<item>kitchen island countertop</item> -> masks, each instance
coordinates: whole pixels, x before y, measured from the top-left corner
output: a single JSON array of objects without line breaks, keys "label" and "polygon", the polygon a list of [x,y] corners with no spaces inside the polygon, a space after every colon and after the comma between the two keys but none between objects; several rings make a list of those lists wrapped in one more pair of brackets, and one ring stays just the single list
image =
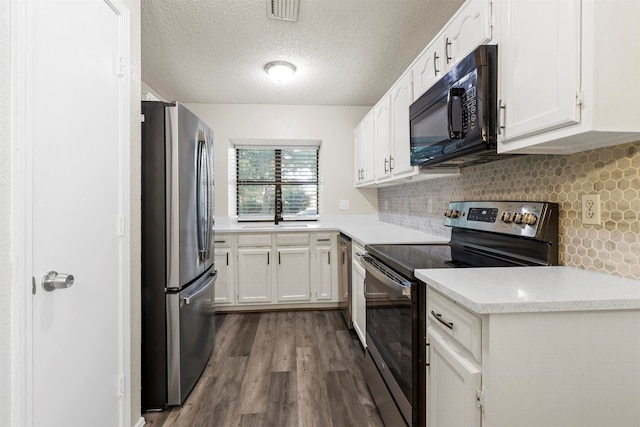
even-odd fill
[{"label": "kitchen island countertop", "polygon": [[429,269],[414,271],[417,278],[472,311],[479,314],[604,310],[640,309],[640,281],[610,275],[566,266],[554,266],[550,267],[516,267]]}]

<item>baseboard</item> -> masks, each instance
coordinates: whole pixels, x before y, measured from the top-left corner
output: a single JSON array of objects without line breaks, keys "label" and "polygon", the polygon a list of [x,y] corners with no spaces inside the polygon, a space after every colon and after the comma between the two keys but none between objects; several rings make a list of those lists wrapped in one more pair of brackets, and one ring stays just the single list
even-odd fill
[{"label": "baseboard", "polygon": [[132,427],[144,427],[144,426],[146,422],[144,418],[142,417],[140,417],[139,421]]}]

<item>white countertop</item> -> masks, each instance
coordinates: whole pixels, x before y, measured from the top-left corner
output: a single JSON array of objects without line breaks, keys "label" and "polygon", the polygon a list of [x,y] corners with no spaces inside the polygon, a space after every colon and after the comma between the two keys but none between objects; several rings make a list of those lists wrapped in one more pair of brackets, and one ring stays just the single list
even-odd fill
[{"label": "white countertop", "polygon": [[415,275],[420,280],[471,310],[480,314],[566,311],[640,309],[640,281],[564,266],[552,267],[519,267],[428,269],[416,270]]},{"label": "white countertop", "polygon": [[336,216],[338,215],[324,218],[317,222],[309,223],[293,223],[283,223],[275,226],[271,223],[238,223],[234,221],[216,221],[216,232],[248,233],[263,232],[295,232],[339,231],[347,235],[362,245],[369,244],[398,244],[421,243],[448,243],[450,238],[439,236],[376,220],[376,215],[352,215]]}]

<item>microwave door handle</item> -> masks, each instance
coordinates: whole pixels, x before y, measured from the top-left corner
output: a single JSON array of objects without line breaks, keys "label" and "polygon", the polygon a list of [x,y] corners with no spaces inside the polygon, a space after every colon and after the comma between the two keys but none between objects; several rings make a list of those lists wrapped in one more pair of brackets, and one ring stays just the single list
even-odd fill
[{"label": "microwave door handle", "polygon": [[448,117],[448,127],[450,139],[463,139],[463,102],[462,97],[464,93],[464,89],[460,88],[451,88],[449,91],[449,95],[447,103]]}]

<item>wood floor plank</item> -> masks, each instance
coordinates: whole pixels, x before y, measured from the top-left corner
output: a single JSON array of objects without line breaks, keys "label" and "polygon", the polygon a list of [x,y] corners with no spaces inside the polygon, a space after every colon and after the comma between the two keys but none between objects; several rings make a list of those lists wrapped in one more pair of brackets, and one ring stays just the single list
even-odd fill
[{"label": "wood floor plank", "polygon": [[230,357],[245,356],[250,356],[261,315],[260,313],[245,313],[247,314],[237,315],[240,321],[237,328],[233,333],[233,338],[230,344],[229,353]]},{"label": "wood floor plank", "polygon": [[312,346],[316,345],[315,334],[315,326],[313,322],[313,312],[299,311],[293,313],[296,325],[296,348],[312,347]]},{"label": "wood floor plank", "polygon": [[296,316],[294,312],[277,312],[277,320],[271,369],[272,372],[287,372],[296,370]]},{"label": "wood floor plank", "polygon": [[359,401],[357,387],[352,377],[348,371],[332,371],[326,373],[325,382],[329,404],[331,408],[330,412],[334,425],[347,426],[365,426],[369,425],[368,416]]},{"label": "wood floor plank", "polygon": [[274,338],[277,322],[277,313],[273,312],[260,313],[258,326],[255,333],[255,337],[249,358],[247,369],[243,381],[237,408],[239,414],[261,413],[266,411],[269,401],[268,393],[271,369],[271,364],[274,351]]},{"label": "wood floor plank", "polygon": [[[321,368],[323,372],[336,371],[342,371],[346,370],[344,358],[344,353],[339,345],[336,333],[336,327],[340,327],[333,320],[336,318],[335,313],[327,311],[314,312],[315,334],[316,344],[317,348],[322,350],[317,353],[321,364]],[[343,330],[345,328],[344,323],[342,323]]]},{"label": "wood floor plank", "polygon": [[298,426],[298,400],[296,372],[272,372],[269,391],[270,401],[266,413],[247,414],[241,415],[241,427],[262,427],[267,426],[290,427],[294,427]]},{"label": "wood floor plank", "polygon": [[298,416],[299,426],[304,427],[310,427],[321,426],[330,427],[334,425],[330,413],[330,408],[325,385],[323,379],[324,374],[321,369],[316,347],[298,347],[297,352],[298,403]]}]

